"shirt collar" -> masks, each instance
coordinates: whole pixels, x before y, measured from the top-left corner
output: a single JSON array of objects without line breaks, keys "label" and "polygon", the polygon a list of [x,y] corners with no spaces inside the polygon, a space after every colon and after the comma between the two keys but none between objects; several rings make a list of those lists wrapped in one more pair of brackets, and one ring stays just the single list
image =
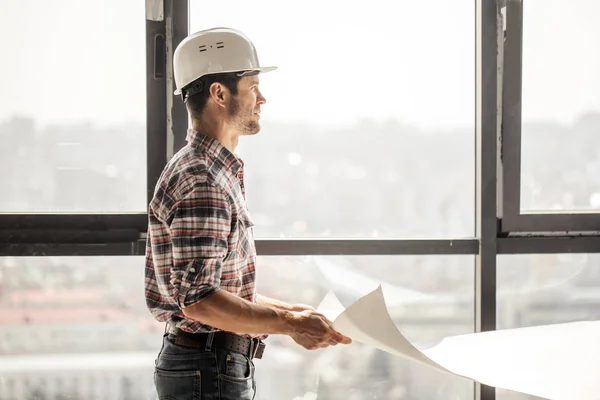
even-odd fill
[{"label": "shirt collar", "polygon": [[226,169],[230,169],[235,174],[242,170],[244,165],[243,160],[230,151],[217,140],[207,135],[189,128],[188,130],[186,140],[192,147],[196,147],[222,163]]}]

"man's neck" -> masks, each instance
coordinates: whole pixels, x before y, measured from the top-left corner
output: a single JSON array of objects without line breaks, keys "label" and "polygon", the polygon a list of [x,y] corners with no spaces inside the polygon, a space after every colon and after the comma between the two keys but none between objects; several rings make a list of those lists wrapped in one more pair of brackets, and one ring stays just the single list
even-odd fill
[{"label": "man's neck", "polygon": [[239,135],[232,130],[226,123],[220,123],[215,120],[211,120],[210,118],[206,118],[201,121],[197,120],[192,120],[192,129],[202,134],[209,136],[218,141],[231,152],[234,153],[237,147],[239,139]]}]

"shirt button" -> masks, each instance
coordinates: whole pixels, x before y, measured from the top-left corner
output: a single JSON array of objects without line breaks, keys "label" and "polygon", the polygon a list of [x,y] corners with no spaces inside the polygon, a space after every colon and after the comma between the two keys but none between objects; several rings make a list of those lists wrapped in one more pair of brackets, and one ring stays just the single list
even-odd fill
[{"label": "shirt button", "polygon": [[192,273],[196,272],[196,269],[194,268],[190,268],[190,270]]}]

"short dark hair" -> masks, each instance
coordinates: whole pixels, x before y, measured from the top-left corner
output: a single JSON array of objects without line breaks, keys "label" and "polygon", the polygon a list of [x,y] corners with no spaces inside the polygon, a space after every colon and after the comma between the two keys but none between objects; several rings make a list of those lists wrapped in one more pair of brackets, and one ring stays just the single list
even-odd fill
[{"label": "short dark hair", "polygon": [[224,85],[234,97],[238,94],[238,82],[243,78],[236,73],[222,73],[218,74],[205,75],[193,82],[182,90],[183,98],[189,113],[193,119],[200,119],[210,94],[209,90],[211,85],[216,82]]}]

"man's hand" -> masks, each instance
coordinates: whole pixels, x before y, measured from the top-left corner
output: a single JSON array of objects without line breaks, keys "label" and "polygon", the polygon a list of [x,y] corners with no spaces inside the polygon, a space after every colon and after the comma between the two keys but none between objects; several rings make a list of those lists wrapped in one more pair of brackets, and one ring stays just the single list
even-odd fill
[{"label": "man's hand", "polygon": [[290,304],[261,295],[258,295],[258,303],[288,313],[286,320],[289,329],[286,332],[295,342],[307,349],[312,350],[336,345],[340,343],[345,344],[350,344],[352,340],[333,329],[332,324],[323,314],[317,312],[312,306],[304,304]]},{"label": "man's hand", "polygon": [[297,312],[308,311],[317,311],[312,306],[304,304],[293,304],[289,305],[289,311]]},{"label": "man's hand", "polygon": [[295,342],[309,350],[313,350],[330,346],[334,346],[340,343],[345,344],[350,344],[352,340],[333,329],[332,324],[325,316],[313,310],[306,310],[299,312],[292,312],[292,317],[290,322],[292,330],[289,334]]}]

